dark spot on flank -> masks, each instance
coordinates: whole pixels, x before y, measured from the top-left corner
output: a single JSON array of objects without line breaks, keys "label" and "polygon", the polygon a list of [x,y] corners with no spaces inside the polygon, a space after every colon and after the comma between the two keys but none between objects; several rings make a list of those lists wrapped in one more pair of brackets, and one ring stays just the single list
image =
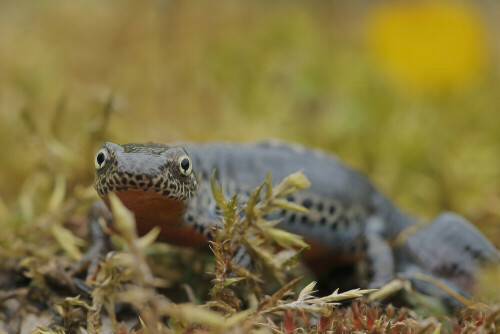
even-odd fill
[{"label": "dark spot on flank", "polygon": [[147,185],[148,188],[151,188],[153,185],[153,181],[150,179]]},{"label": "dark spot on flank", "polygon": [[157,188],[161,188],[160,187],[162,183],[162,180],[161,179],[159,180],[155,183],[155,187]]},{"label": "dark spot on flank", "polygon": [[481,251],[471,249],[472,256],[476,259],[478,259],[482,258],[482,256]]},{"label": "dark spot on flank", "polygon": [[296,218],[296,214],[294,212],[290,217],[289,221],[290,223],[294,223]]},{"label": "dark spot on flank", "polygon": [[320,221],[320,225],[322,225],[322,226],[326,224],[326,218],[324,217],[322,217]]},{"label": "dark spot on flank", "polygon": [[305,208],[310,209],[312,207],[312,203],[313,204],[311,199],[306,199],[302,201],[302,204]]},{"label": "dark spot on flank", "polygon": [[119,177],[113,176],[113,181],[114,179],[115,184],[119,184],[120,182],[118,178]]},{"label": "dark spot on flank", "polygon": [[343,215],[341,215],[338,219],[338,223],[339,227],[347,227],[348,223],[348,219]]},{"label": "dark spot on flank", "polygon": [[335,213],[336,209],[337,208],[333,205],[331,205],[329,209],[329,213],[332,215]]},{"label": "dark spot on flank", "polygon": [[285,216],[287,212],[286,210],[282,209],[280,213],[281,216]]},{"label": "dark spot on flank", "polygon": [[338,228],[338,223],[339,222],[335,221],[331,224],[330,228],[333,230],[337,230]]},{"label": "dark spot on flank", "polygon": [[364,253],[365,252],[368,250],[369,246],[369,241],[365,238],[363,238],[361,242],[361,247]]},{"label": "dark spot on flank", "polygon": [[139,182],[139,187],[143,188],[143,186],[144,188],[146,184],[144,183],[146,182]]},{"label": "dark spot on flank", "polygon": [[103,187],[103,192],[106,193],[108,192],[108,188],[107,187]]},{"label": "dark spot on flank", "polygon": [[135,181],[131,180],[129,180],[128,184],[129,182],[129,185],[136,187],[137,185]]},{"label": "dark spot on flank", "polygon": [[109,185],[114,185],[114,180],[113,179],[109,179],[108,181]]},{"label": "dark spot on flank", "polygon": [[374,270],[371,267],[367,272],[367,274],[366,275],[368,280],[372,280],[374,278],[375,274]]},{"label": "dark spot on flank", "polygon": [[319,202],[317,206],[317,210],[320,212],[322,212],[324,206],[322,202]]},{"label": "dark spot on flank", "polygon": [[293,202],[295,201],[295,199],[293,195],[287,195],[286,198],[288,201]]},{"label": "dark spot on flank", "polygon": [[122,177],[121,181],[123,183],[121,184],[126,184],[127,182],[127,178],[126,177]]},{"label": "dark spot on flank", "polygon": [[143,176],[141,175],[136,175],[136,180],[138,181],[142,180]]},{"label": "dark spot on flank", "polygon": [[198,225],[199,232],[202,234],[204,234],[205,230],[205,226],[201,225]]},{"label": "dark spot on flank", "polygon": [[162,193],[163,196],[169,196],[171,192],[168,190],[164,190]]},{"label": "dark spot on flank", "polygon": [[301,223],[303,224],[307,224],[308,222],[308,217],[305,215],[304,214],[301,218]]},{"label": "dark spot on flank", "polygon": [[194,216],[190,214],[190,215],[187,216],[187,221],[189,222],[193,222],[194,220]]},{"label": "dark spot on flank", "polygon": [[456,263],[452,263],[450,267],[451,272],[454,273],[458,271],[459,265]]}]

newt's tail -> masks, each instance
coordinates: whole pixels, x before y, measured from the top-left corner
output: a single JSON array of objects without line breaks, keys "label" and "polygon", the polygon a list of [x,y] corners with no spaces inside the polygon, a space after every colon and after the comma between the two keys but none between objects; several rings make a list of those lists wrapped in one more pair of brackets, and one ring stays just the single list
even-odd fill
[{"label": "newt's tail", "polygon": [[500,263],[500,253],[474,226],[463,217],[454,213],[446,212],[439,215],[427,225],[409,236],[405,245],[410,255],[417,264],[429,272],[450,282],[468,292],[472,292],[477,274],[481,266],[487,263]]}]

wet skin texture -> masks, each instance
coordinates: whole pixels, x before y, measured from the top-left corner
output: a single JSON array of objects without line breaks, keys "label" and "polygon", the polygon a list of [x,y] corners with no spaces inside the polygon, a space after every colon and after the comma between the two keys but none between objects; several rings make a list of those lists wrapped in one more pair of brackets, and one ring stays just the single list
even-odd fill
[{"label": "wet skin texture", "polygon": [[318,271],[324,270],[335,264],[348,262],[363,263],[368,274],[363,282],[372,287],[380,286],[396,276],[411,279],[415,288],[425,293],[442,297],[453,305],[454,299],[431,284],[414,279],[415,273],[423,273],[437,278],[459,293],[466,295],[472,291],[479,267],[486,262],[499,262],[500,256],[497,250],[472,224],[457,214],[446,212],[411,232],[397,248],[390,246],[399,235],[420,222],[415,218],[399,210],[359,173],[346,167],[331,155],[295,144],[278,141],[270,141],[244,145],[224,143],[187,143],[177,147],[157,144],[125,144],[105,143],[97,153],[95,158],[96,174],[95,188],[106,203],[108,194],[113,191],[135,215],[139,233],[144,234],[154,226],[161,226],[160,240],[185,246],[198,247],[205,245],[209,228],[218,224],[216,205],[211,195],[210,176],[215,167],[217,180],[222,186],[226,197],[238,193],[243,203],[270,171],[273,180],[278,181],[297,170],[303,170],[311,182],[311,187],[287,198],[310,209],[307,214],[285,211],[277,212],[273,218],[281,219],[280,228],[302,235],[312,247],[305,255],[305,261]]}]

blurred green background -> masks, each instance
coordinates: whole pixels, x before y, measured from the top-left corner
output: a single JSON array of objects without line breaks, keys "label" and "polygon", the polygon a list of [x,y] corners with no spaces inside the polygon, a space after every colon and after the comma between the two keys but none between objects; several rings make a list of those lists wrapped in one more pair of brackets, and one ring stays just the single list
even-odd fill
[{"label": "blurred green background", "polygon": [[104,140],[123,142],[143,141],[218,140],[247,141],[277,137],[325,149],[337,155],[349,165],[364,172],[376,185],[405,209],[429,218],[441,210],[454,210],[470,218],[499,245],[500,239],[500,3],[493,1],[330,1],[98,1],[4,1],[0,2],[0,201],[3,212],[26,212],[36,210],[37,203],[26,204],[27,194],[40,196],[34,201],[43,202],[58,180],[65,180],[70,192],[77,184],[88,185],[93,181],[93,154]]}]

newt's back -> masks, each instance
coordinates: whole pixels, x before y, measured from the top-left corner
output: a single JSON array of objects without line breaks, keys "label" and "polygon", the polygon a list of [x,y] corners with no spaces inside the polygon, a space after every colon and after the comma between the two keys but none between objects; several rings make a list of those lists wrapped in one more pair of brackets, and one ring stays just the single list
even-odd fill
[{"label": "newt's back", "polygon": [[[268,171],[274,181],[280,181],[289,174],[302,170],[311,182],[310,188],[303,190],[288,199],[304,206],[310,211],[306,214],[298,214],[284,211],[281,215],[283,228],[305,236],[311,242],[337,249],[348,250],[352,245],[353,240],[363,233],[367,228],[375,230],[386,237],[395,235],[412,223],[412,219],[396,210],[361,174],[346,167],[334,157],[318,150],[314,150],[295,144],[290,144],[279,141],[270,141],[256,144],[242,145],[218,143],[198,144],[188,144],[182,145],[191,157],[197,173],[202,173],[202,180],[196,197],[190,201],[189,207],[205,208],[210,200],[209,212],[215,215],[215,208],[211,196],[209,178],[214,168],[216,169],[216,178],[222,185],[227,195],[238,193],[244,198],[264,180]],[[373,226],[367,226],[370,221]]]}]

